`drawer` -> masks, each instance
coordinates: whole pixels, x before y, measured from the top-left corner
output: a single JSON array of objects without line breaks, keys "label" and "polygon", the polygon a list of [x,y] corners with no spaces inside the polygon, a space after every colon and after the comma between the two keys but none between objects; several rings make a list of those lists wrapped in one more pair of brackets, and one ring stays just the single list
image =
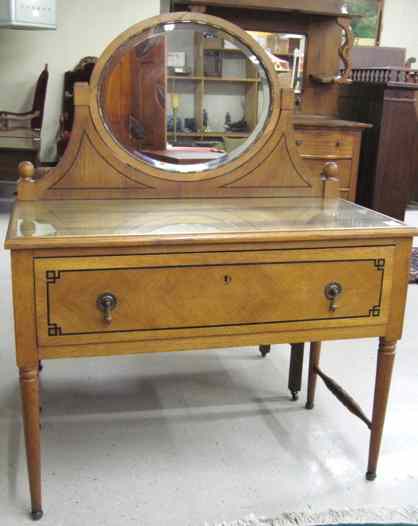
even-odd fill
[{"label": "drawer", "polygon": [[[349,188],[351,184],[352,166],[352,160],[335,160],[339,168],[339,184],[340,188]],[[329,161],[329,159],[309,159],[309,158],[305,160],[315,175],[315,176],[319,177],[324,167],[325,163]]]},{"label": "drawer", "polygon": [[296,130],[295,134],[296,138],[296,144],[301,155],[318,156],[346,157],[351,158],[353,155],[355,140],[353,135],[348,133],[313,130]]},{"label": "drawer", "polygon": [[[392,247],[369,248],[257,251],[202,254],[85,257],[75,258],[48,258],[35,260],[36,303],[38,339],[40,345],[114,341],[221,334],[227,329],[229,335],[241,331],[283,330],[287,327],[324,326],[385,323],[388,312],[388,297],[391,285]],[[116,303],[111,313],[112,321],[105,321],[105,313],[98,305],[98,298],[110,293]],[[336,309],[331,311],[331,300],[325,296],[326,287],[334,282],[340,285],[341,292],[336,301]]]}]

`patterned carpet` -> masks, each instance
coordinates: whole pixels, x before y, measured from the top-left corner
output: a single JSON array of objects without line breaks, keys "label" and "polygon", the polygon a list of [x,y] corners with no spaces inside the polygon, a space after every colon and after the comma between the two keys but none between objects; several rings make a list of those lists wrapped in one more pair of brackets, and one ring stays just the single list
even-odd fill
[{"label": "patterned carpet", "polygon": [[[303,512],[297,513],[284,513],[275,519],[258,518],[251,516],[245,519],[232,522],[224,522],[216,526],[332,526],[390,526],[414,526],[418,525],[418,506],[406,506],[398,508],[370,508],[350,509],[350,508],[339,510],[330,509],[324,512],[314,513]],[[206,523],[205,526],[213,526]]]},{"label": "patterned carpet", "polygon": [[416,247],[412,249],[411,263],[410,271],[410,275],[409,282],[412,283],[418,283],[418,247]]}]

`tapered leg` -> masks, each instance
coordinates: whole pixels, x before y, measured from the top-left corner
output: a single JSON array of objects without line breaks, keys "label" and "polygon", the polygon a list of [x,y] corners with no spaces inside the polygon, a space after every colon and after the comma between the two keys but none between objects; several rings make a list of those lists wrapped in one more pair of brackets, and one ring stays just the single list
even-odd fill
[{"label": "tapered leg", "polygon": [[379,347],[373,409],[370,444],[368,467],[366,475],[367,480],[373,481],[376,477],[376,471],[380,449],[390,387],[396,348],[396,342],[392,341],[388,341],[384,338],[381,338]]},{"label": "tapered leg", "polygon": [[263,358],[268,354],[269,354],[271,349],[271,345],[260,345],[259,348],[259,350]]},{"label": "tapered leg", "polygon": [[291,350],[288,387],[292,395],[292,400],[294,401],[298,400],[298,395],[301,389],[302,379],[303,365],[304,347],[304,343],[299,343],[295,344],[291,344]]},{"label": "tapered leg", "polygon": [[317,376],[316,369],[319,365],[321,348],[321,342],[311,342],[310,349],[309,367],[308,388],[307,400],[306,405],[306,409],[313,409],[314,405],[315,394],[317,381]]},{"label": "tapered leg", "polygon": [[28,470],[32,508],[31,515],[33,520],[39,520],[43,517],[41,490],[41,459],[40,436],[40,414],[39,409],[40,405],[39,386],[39,373],[38,366],[31,368],[20,368],[20,380],[22,404],[24,429]]}]

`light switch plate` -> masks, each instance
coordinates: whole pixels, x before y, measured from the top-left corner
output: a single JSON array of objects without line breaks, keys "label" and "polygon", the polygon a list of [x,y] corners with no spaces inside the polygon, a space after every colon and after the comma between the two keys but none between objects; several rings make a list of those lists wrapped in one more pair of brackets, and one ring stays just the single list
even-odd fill
[{"label": "light switch plate", "polygon": [[56,29],[56,0],[0,0],[0,27],[20,29]]}]

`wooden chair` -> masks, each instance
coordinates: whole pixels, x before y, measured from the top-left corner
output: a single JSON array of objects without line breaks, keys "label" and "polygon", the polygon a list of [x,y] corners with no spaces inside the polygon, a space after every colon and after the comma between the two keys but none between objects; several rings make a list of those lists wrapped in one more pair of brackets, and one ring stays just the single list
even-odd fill
[{"label": "wooden chair", "polygon": [[67,146],[73,126],[74,118],[74,86],[76,82],[89,82],[92,73],[98,57],[88,56],[81,59],[74,69],[65,72],[64,77],[62,112],[60,120],[60,131],[57,143],[57,150],[59,159],[63,155]]},{"label": "wooden chair", "polygon": [[0,110],[0,174],[1,194],[6,195],[13,194],[15,189],[15,182],[18,176],[17,167],[20,162],[29,158],[34,164],[38,164],[41,138],[41,131],[43,120],[46,96],[49,74],[47,64],[41,73],[39,77],[36,85],[32,108],[30,111],[20,113],[2,110]]},{"label": "wooden chair", "polygon": [[7,111],[0,111],[0,148],[10,145],[18,145],[24,147],[26,144],[37,145],[39,151],[40,135],[43,119],[46,96],[49,74],[47,64],[44,69],[41,73],[39,77],[36,85],[32,109],[30,111],[18,113]]}]

